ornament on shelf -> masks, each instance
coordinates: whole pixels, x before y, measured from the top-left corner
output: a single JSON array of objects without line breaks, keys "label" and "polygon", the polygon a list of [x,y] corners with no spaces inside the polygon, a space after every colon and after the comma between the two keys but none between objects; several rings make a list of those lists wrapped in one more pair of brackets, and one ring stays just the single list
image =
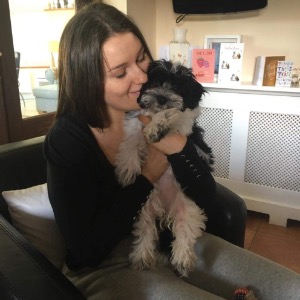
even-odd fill
[{"label": "ornament on shelf", "polygon": [[300,68],[293,68],[292,73],[291,87],[296,87],[298,88],[299,87],[300,75],[299,77],[300,73]]},{"label": "ornament on shelf", "polygon": [[172,62],[176,62],[180,63],[185,66],[188,67],[189,55],[189,47],[190,45],[186,38],[187,29],[178,27],[173,29],[174,38],[169,44],[169,57]]}]

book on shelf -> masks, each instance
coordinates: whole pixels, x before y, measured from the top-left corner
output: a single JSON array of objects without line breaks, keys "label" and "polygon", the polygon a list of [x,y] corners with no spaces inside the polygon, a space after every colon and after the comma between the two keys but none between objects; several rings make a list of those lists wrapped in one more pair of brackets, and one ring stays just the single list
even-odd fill
[{"label": "book on shelf", "polygon": [[192,54],[192,71],[197,81],[201,83],[210,83],[214,82],[214,76],[215,54],[215,49],[193,49]]},{"label": "book on shelf", "polygon": [[292,76],[293,66],[293,62],[291,61],[278,61],[277,66],[276,77],[276,81],[275,86],[278,87],[290,87],[292,82]]},{"label": "book on shelf", "polygon": [[275,86],[276,81],[276,77],[278,61],[285,61],[285,56],[266,56],[265,59],[264,67],[263,80],[262,85],[265,86]]},{"label": "book on shelf", "polygon": [[218,79],[218,83],[237,84],[241,84],[242,67],[244,47],[244,43],[221,43],[220,49],[219,64]]}]

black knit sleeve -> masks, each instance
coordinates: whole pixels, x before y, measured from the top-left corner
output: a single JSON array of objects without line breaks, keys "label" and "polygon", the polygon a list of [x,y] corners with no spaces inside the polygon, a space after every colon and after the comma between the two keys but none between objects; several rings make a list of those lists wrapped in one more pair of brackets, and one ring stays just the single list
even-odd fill
[{"label": "black knit sleeve", "polygon": [[168,160],[172,167],[175,176],[182,189],[187,196],[196,202],[199,207],[203,209],[207,212],[214,206],[215,202],[216,185],[213,177],[210,170],[210,167],[207,162],[203,157],[199,155],[192,141],[188,139],[186,144],[182,151],[168,156]]}]

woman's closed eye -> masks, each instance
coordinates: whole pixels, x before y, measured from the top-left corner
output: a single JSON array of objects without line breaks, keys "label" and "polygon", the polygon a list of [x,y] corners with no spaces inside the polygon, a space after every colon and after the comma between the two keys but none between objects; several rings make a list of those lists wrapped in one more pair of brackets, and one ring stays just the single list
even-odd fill
[{"label": "woman's closed eye", "polygon": [[125,71],[121,73],[117,75],[116,74],[116,78],[120,79],[121,78],[125,77],[126,75],[126,71]]},{"label": "woman's closed eye", "polygon": [[[141,68],[143,69],[141,70],[144,70],[144,66],[141,66],[142,63],[146,61],[148,57],[145,51],[143,50],[141,53],[141,55],[139,55],[136,61],[136,64]],[[120,79],[125,77],[127,73],[127,67],[126,67],[119,69],[115,76],[116,78]]]}]

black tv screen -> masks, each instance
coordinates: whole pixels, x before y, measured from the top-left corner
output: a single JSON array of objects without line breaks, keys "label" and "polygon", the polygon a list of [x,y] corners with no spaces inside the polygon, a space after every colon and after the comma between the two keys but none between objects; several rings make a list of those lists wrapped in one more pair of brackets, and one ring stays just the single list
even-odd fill
[{"label": "black tv screen", "polygon": [[255,10],[261,9],[266,7],[268,3],[268,0],[173,0],[173,9],[175,13],[182,14],[205,14],[226,13],[230,13]]}]

